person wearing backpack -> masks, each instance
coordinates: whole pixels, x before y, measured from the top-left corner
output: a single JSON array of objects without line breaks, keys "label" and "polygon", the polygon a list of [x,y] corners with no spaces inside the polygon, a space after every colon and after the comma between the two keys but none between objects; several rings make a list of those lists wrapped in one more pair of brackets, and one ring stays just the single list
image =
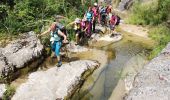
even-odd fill
[{"label": "person wearing backpack", "polygon": [[92,31],[95,32],[96,21],[98,20],[99,24],[100,22],[99,17],[100,19],[99,12],[99,8],[97,3],[94,3],[94,6],[92,7],[93,15],[94,15],[94,19],[92,23],[93,23],[92,29],[93,27]]},{"label": "person wearing backpack", "polygon": [[87,26],[87,19],[83,18],[81,21],[81,31],[83,35],[83,38],[85,34],[86,36]]},{"label": "person wearing backpack", "polygon": [[[61,31],[57,26],[57,23],[55,22],[53,23],[52,24],[47,31],[46,31],[39,35],[40,36],[44,35],[48,33],[50,33],[51,37],[50,39],[52,51],[56,53],[55,54],[57,57],[58,62],[57,66],[59,67],[63,64],[62,63],[60,56],[60,50],[62,43],[63,41],[63,43],[67,43],[68,41],[67,40],[67,36],[62,32]],[[63,39],[65,40],[61,41],[61,37],[65,38]]]},{"label": "person wearing backpack", "polygon": [[88,37],[90,37],[92,32],[92,22],[94,21],[94,17],[93,12],[91,7],[89,7],[88,11],[85,13],[84,18],[87,19],[87,24],[88,28],[87,29],[87,33]]},{"label": "person wearing backpack", "polygon": [[81,37],[81,19],[77,18],[75,20],[67,25],[68,27],[70,25],[74,27],[76,38],[76,45],[78,45]]},{"label": "person wearing backpack", "polygon": [[106,25],[107,23],[106,18],[107,16],[106,11],[106,7],[102,6],[102,8],[101,6],[99,10],[100,16],[100,21],[101,25]]},{"label": "person wearing backpack", "polygon": [[117,21],[117,19],[116,15],[112,14],[109,21],[109,26],[111,31],[114,31]]}]

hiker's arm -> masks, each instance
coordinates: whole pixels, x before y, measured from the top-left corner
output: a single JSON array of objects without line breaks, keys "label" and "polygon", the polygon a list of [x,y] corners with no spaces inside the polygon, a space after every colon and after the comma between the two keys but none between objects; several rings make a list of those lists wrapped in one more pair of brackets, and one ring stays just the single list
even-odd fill
[{"label": "hiker's arm", "polygon": [[117,17],[114,24],[115,26],[117,22]]},{"label": "hiker's arm", "polygon": [[89,28],[87,26],[83,31],[85,31]]},{"label": "hiker's arm", "polygon": [[50,28],[41,34],[39,35],[41,36],[46,34],[50,32],[52,30]]},{"label": "hiker's arm", "polygon": [[66,42],[67,40],[67,38],[65,34],[59,30],[58,29],[58,34],[63,37],[64,37],[64,40],[62,41]]}]

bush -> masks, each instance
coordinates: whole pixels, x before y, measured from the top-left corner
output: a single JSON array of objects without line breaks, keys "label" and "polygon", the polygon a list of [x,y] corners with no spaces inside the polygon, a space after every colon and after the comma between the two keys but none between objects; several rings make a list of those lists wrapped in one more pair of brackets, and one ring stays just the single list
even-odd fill
[{"label": "bush", "polygon": [[3,100],[10,100],[15,93],[15,88],[9,85],[7,85],[7,88],[5,89],[7,89],[4,93],[2,99]]},{"label": "bush", "polygon": [[146,3],[136,2],[135,2],[133,7],[132,10],[133,13],[130,16],[128,22],[133,24],[144,25],[158,25],[165,21],[167,21],[169,15],[170,5],[170,0],[154,0]]},{"label": "bush", "polygon": [[150,37],[156,41],[157,42],[157,46],[156,44],[154,48],[152,51],[149,57],[151,59],[156,56],[157,56],[160,51],[166,46],[169,41],[170,43],[170,29],[164,25],[160,25],[156,27],[150,29],[149,33],[149,37]]}]

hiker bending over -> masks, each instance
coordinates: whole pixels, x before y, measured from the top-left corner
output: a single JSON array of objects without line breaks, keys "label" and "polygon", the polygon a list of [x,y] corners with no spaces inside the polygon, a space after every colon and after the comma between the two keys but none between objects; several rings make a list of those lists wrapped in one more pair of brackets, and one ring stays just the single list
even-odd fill
[{"label": "hiker bending over", "polygon": [[72,22],[67,25],[67,26],[71,25],[75,26],[74,27],[76,38],[76,45],[78,45],[80,41],[81,35],[81,19],[77,18],[76,17],[75,21]]},{"label": "hiker bending over", "polygon": [[[67,39],[66,35],[62,32],[61,31],[57,26],[57,23],[53,23],[48,30],[42,33],[41,35],[45,35],[44,34],[50,33],[51,36],[50,40],[53,53],[54,51],[56,56],[57,56],[58,63],[57,65],[59,68],[62,64],[62,62],[60,56],[60,50],[62,43],[63,41],[63,43],[67,43],[68,42]],[[63,37],[64,38],[62,42],[61,37]]]},{"label": "hiker bending over", "polygon": [[88,25],[87,32],[87,36],[90,37],[92,33],[92,22],[94,21],[94,17],[93,12],[91,7],[89,7],[88,11],[85,13],[84,18],[87,19]]}]

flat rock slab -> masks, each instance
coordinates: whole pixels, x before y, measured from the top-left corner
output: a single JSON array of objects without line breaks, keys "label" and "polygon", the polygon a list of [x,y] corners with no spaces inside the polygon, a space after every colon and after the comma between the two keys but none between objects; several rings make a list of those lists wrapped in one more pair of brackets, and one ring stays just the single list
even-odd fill
[{"label": "flat rock slab", "polygon": [[149,63],[145,66],[144,65],[144,69],[136,75],[135,79],[134,79],[132,91],[131,89],[130,92],[125,99],[126,100],[170,100],[170,42],[165,49],[155,58]]},{"label": "flat rock slab", "polygon": [[29,78],[27,82],[22,84],[21,85],[19,88],[17,88],[16,92],[12,99],[13,100],[50,100],[63,99],[67,96],[71,94],[72,92],[80,82],[80,81],[84,80],[82,77],[85,72],[89,70],[93,70],[99,66],[99,65],[97,62],[88,60],[79,60],[81,61],[77,61],[62,65],[60,68],[55,67],[51,68],[46,71],[43,71],[35,72],[29,75]]},{"label": "flat rock slab", "polygon": [[145,38],[148,38],[148,29],[141,26],[132,25],[128,24],[120,24],[120,26],[118,27],[122,28],[120,29],[126,32],[134,34]]}]

